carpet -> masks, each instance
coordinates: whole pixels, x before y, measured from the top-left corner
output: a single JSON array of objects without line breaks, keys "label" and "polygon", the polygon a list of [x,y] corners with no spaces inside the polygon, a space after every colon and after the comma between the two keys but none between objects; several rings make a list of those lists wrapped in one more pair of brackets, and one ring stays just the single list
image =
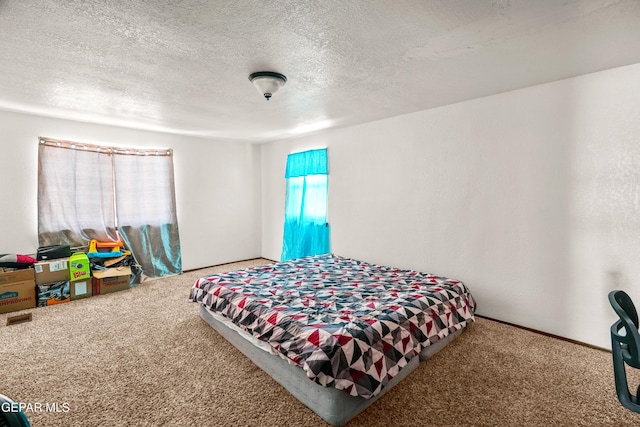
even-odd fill
[{"label": "carpet", "polygon": [[[48,307],[26,310],[34,315],[30,322],[5,327],[7,314],[0,315],[0,393],[26,405],[26,414],[34,427],[47,426],[321,426],[328,425],[299,402],[200,319],[197,305],[188,302],[189,289],[197,278],[208,274],[270,263],[262,258],[199,270],[156,280],[147,280],[133,289]],[[419,367],[396,387],[351,421],[348,427],[404,425],[454,426],[630,426],[640,424],[640,416],[622,408],[615,395],[610,353],[478,317],[476,321],[455,341]],[[633,372],[635,384],[640,383],[640,377]]]}]

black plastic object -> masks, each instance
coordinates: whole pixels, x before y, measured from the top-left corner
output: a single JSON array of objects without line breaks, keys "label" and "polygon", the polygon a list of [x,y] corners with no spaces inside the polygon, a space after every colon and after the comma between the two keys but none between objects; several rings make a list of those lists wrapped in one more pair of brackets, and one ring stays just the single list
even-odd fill
[{"label": "black plastic object", "polygon": [[69,245],[53,245],[49,246],[42,246],[37,249],[36,257],[38,261],[47,260],[57,259],[62,258],[67,258],[71,256],[71,251]]},{"label": "black plastic object", "polygon": [[29,427],[31,426],[25,414],[21,411],[18,403],[14,402],[6,396],[0,394],[0,427]]},{"label": "black plastic object", "polygon": [[[628,294],[621,290],[613,290],[608,296],[610,304],[620,318],[611,326],[612,352],[615,383],[617,395],[620,402],[624,407],[639,414],[640,412],[640,403],[637,398],[640,393],[640,385],[637,389],[636,395],[632,395],[629,390],[625,367],[625,363],[633,368],[640,369],[640,334],[638,330],[638,314],[634,304]],[[624,329],[624,334],[620,334],[622,329]]]}]

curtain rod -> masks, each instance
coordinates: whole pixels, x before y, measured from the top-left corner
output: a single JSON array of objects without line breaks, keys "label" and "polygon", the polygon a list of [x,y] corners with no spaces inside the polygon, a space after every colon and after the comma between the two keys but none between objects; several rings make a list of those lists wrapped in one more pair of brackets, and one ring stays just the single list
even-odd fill
[{"label": "curtain rod", "polygon": [[173,154],[173,150],[169,148],[156,149],[129,148],[105,146],[83,143],[61,140],[44,137],[39,137],[39,144],[49,146],[77,150],[84,151],[88,151],[107,154],[130,155],[145,156],[170,156]]}]

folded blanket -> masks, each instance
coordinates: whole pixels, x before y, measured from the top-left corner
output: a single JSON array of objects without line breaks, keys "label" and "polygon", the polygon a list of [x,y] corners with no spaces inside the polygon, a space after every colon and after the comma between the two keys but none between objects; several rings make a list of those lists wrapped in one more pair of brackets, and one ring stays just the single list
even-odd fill
[{"label": "folded blanket", "polygon": [[32,266],[37,260],[32,257],[27,255],[11,254],[0,254],[0,267],[13,268],[26,268]]}]

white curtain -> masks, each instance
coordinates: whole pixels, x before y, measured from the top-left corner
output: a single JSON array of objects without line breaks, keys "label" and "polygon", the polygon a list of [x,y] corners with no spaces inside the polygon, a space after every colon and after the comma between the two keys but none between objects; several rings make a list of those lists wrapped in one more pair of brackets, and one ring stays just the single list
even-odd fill
[{"label": "white curtain", "polygon": [[175,200],[172,150],[168,150],[161,155],[136,155],[114,154],[115,190],[118,227],[121,237],[134,254],[142,254],[135,257],[146,275],[153,277],[181,273],[181,259]]},{"label": "white curtain", "polygon": [[110,155],[83,149],[77,150],[72,144],[48,145],[40,142],[38,161],[38,229],[40,246],[59,244],[68,244],[73,247],[85,246],[90,239],[104,241],[117,240],[115,216],[112,160]]}]

